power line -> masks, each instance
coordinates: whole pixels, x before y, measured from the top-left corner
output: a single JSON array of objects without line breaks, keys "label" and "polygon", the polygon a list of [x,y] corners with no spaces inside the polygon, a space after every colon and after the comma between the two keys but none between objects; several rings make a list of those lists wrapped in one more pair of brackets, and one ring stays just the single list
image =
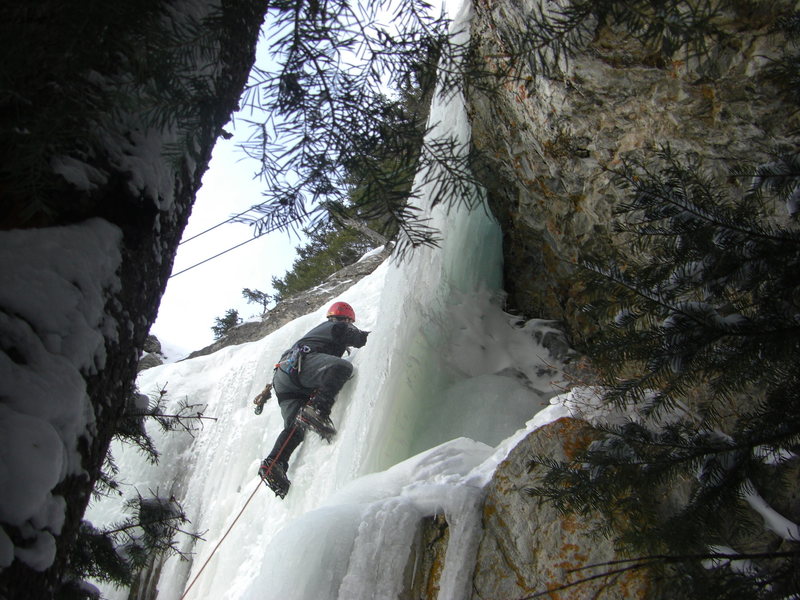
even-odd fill
[{"label": "power line", "polygon": [[240,215],[232,216],[227,220],[219,223],[191,237],[187,239],[180,242],[179,245],[181,245],[197,238],[225,224],[230,222],[234,219],[244,213],[240,213]]},{"label": "power line", "polygon": [[169,278],[170,279],[186,272],[196,267],[206,263],[227,253],[253,241],[284,226],[288,225],[294,222],[302,220],[304,216],[298,216],[293,219],[275,225],[271,228],[266,230],[259,234],[247,240],[199,262],[184,269],[176,273],[171,274]]},{"label": "power line", "polygon": [[258,204],[251,207],[242,212],[232,216],[226,220],[215,225],[187,239],[180,242],[179,245],[181,245],[197,238],[223,225],[232,221],[256,208],[263,206],[263,204]]},{"label": "power line", "polygon": [[264,233],[249,239],[226,250],[208,258],[204,260],[178,272],[170,275],[170,279],[188,271],[194,268],[221,256],[231,251],[257,239],[269,232],[264,232]]}]

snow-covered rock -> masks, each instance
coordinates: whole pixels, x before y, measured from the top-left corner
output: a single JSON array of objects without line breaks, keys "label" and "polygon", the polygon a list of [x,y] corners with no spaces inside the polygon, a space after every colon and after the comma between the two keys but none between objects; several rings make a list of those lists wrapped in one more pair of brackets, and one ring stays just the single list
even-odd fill
[{"label": "snow-covered rock", "polygon": [[[499,465],[486,491],[486,498],[483,508],[483,533],[477,555],[473,584],[473,599],[520,598],[548,590],[552,590],[599,572],[595,570],[574,571],[588,566],[622,558],[615,552],[612,541],[592,535],[592,528],[602,524],[598,515],[561,515],[550,502],[528,495],[525,491],[539,484],[545,467],[530,467],[531,456],[537,455],[556,460],[567,460],[597,437],[585,422],[570,418],[562,418],[532,432],[513,449],[506,460]],[[604,581],[601,587],[594,580],[562,591],[563,597],[573,600],[608,600],[645,598],[649,585],[646,571],[638,569]]]}]

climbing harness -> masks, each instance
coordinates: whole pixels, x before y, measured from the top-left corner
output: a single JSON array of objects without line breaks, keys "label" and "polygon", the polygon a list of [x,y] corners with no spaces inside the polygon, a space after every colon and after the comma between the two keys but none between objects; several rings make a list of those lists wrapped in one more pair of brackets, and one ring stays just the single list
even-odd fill
[{"label": "climbing harness", "polygon": [[299,373],[302,369],[303,356],[311,352],[311,348],[307,345],[298,345],[292,347],[281,361],[277,363],[276,368],[280,368],[284,372],[288,374]]},{"label": "climbing harness", "polygon": [[221,545],[235,525],[259,489],[262,482],[269,490],[266,479],[272,468],[279,458],[298,426],[294,426],[286,440],[279,450],[266,472],[257,485],[239,512],[212,551],[198,572],[184,591],[178,600],[184,600],[193,586],[199,578],[202,573]]},{"label": "climbing harness", "polygon": [[280,370],[289,376],[293,384],[301,388],[303,387],[299,380],[299,376],[302,370],[302,365],[304,356],[313,350],[307,345],[295,345],[281,357],[281,361],[276,364],[275,368]]}]

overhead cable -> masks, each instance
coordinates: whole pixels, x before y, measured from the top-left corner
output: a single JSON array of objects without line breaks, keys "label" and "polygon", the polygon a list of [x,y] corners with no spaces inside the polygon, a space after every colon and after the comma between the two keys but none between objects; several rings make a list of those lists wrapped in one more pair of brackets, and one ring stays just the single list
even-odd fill
[{"label": "overhead cable", "polygon": [[260,205],[255,205],[242,212],[232,216],[226,220],[215,225],[193,236],[181,241],[178,245],[181,245],[197,238],[223,225],[232,221],[258,207],[263,206],[263,204],[258,204]]},{"label": "overhead cable", "polygon": [[278,224],[247,240],[199,262],[184,269],[176,273],[171,274],[169,278],[170,279],[186,272],[196,267],[206,263],[227,253],[253,241],[284,226],[303,219],[303,216],[298,216],[293,219]]}]

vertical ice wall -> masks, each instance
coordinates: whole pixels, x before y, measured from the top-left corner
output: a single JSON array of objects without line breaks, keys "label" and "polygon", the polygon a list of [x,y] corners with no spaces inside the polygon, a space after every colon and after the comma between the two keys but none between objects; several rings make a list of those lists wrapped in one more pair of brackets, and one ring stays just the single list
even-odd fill
[{"label": "vertical ice wall", "polygon": [[[416,452],[450,438],[419,440],[420,428],[426,428],[433,415],[430,409],[443,401],[443,392],[459,377],[446,363],[448,336],[454,326],[474,327],[475,323],[464,323],[469,319],[482,318],[470,309],[468,296],[480,290],[489,295],[500,291],[502,280],[501,231],[486,209],[468,210],[465,205],[476,198],[451,198],[449,205],[440,205],[432,209],[424,204],[433,188],[432,182],[422,196],[422,218],[429,218],[431,225],[441,232],[441,247],[417,249],[411,260],[395,265],[388,271],[377,319],[379,325],[388,334],[377,336],[368,356],[364,357],[368,370],[382,376],[362,383],[364,396],[380,401],[386,407],[369,423],[368,441],[370,455],[362,466],[362,473],[386,468]],[[466,154],[470,138],[470,129],[461,93],[445,99],[435,95],[429,119],[430,136],[455,139]],[[467,11],[471,5],[466,1],[462,14],[456,16],[453,25],[458,34],[454,41],[464,43],[468,35]],[[418,173],[417,181],[435,180],[435,174]],[[471,194],[480,199],[483,190],[474,189]]]}]

